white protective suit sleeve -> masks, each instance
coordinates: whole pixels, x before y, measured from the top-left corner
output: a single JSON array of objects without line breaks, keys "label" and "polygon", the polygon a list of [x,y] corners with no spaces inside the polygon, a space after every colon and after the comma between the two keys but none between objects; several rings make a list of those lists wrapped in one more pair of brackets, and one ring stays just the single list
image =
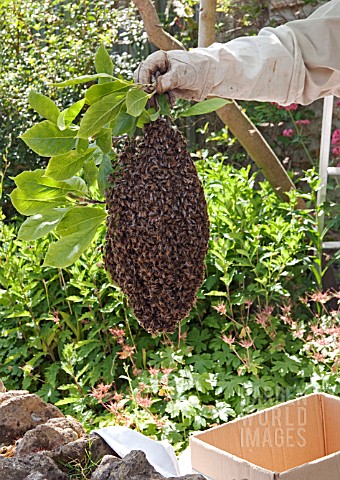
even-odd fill
[{"label": "white protective suit sleeve", "polygon": [[224,44],[216,43],[207,48],[195,48],[188,52],[182,51],[156,52],[140,65],[135,77],[141,82],[148,83],[157,70],[161,74],[157,79],[157,91],[172,90],[175,95],[182,98],[199,101],[209,96],[246,100],[271,101],[284,105],[293,103],[308,104],[319,98],[332,94],[340,97],[340,0],[332,0],[319,8],[306,19],[289,22],[276,28],[267,27],[261,30],[257,36],[241,37]]}]

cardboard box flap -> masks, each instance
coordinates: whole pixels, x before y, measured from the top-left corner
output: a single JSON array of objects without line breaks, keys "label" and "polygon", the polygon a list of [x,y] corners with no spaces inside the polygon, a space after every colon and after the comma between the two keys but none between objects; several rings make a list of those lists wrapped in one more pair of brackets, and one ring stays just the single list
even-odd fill
[{"label": "cardboard box flap", "polygon": [[273,480],[273,473],[269,471],[240,458],[236,457],[213,446],[207,444],[193,435],[190,440],[192,463],[194,467],[194,471],[215,480],[224,480],[228,479],[239,480]]},{"label": "cardboard box flap", "polygon": [[336,452],[340,450],[340,415],[339,400],[329,395],[323,394],[320,399],[322,403],[324,426],[325,448],[325,454],[329,455]]},{"label": "cardboard box flap", "polygon": [[265,469],[278,472],[283,472],[326,455],[323,418],[322,403],[317,393],[309,396],[274,407],[265,410],[211,429],[197,436],[204,442],[259,466]]},{"label": "cardboard box flap", "polygon": [[282,473],[277,476],[277,480],[340,480],[340,454],[337,453],[326,457],[321,460],[316,460],[307,464],[297,467],[286,472]]}]

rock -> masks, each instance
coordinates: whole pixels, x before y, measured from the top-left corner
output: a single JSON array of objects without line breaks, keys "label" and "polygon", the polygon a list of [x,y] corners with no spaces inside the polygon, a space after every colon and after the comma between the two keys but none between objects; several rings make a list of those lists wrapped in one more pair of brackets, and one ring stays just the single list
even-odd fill
[{"label": "rock", "polygon": [[23,436],[27,431],[47,421],[52,418],[64,417],[61,411],[55,406],[45,403],[41,398],[34,394],[30,394],[26,391],[9,391],[0,394],[0,446],[4,445],[8,445],[15,442],[19,438]]},{"label": "rock", "polygon": [[30,474],[23,480],[46,480],[46,479],[45,475],[38,472],[34,472]]},{"label": "rock", "polygon": [[[92,475],[90,480],[109,480],[118,478],[116,475],[117,469],[123,460],[111,455],[105,455],[102,460],[100,464]],[[133,480],[130,477],[129,480]]]},{"label": "rock", "polygon": [[2,381],[1,379],[0,381],[0,393],[2,393],[6,392],[6,389],[3,382]]},{"label": "rock", "polygon": [[[125,479],[132,480],[161,480],[165,478],[154,469],[147,460],[144,452],[140,451],[132,451],[123,459],[119,459],[110,455],[106,455],[98,467],[92,475],[91,480],[121,480]],[[187,475],[180,477],[169,477],[169,480],[205,480],[203,476],[199,475]]]},{"label": "rock", "polygon": [[20,457],[43,450],[51,450],[74,441],[85,435],[85,431],[81,424],[76,420],[70,417],[65,418],[53,418],[31,430],[27,431],[17,445],[15,456]]},{"label": "rock", "polygon": [[118,456],[104,440],[99,435],[92,433],[90,437],[86,436],[57,448],[50,452],[46,452],[47,455],[54,460],[57,465],[64,471],[63,465],[73,461],[81,462],[85,460],[88,454],[94,463],[98,463],[105,455],[112,455],[118,457]]},{"label": "rock", "polygon": [[114,456],[120,458],[118,454],[103,440],[101,436],[95,433],[91,433],[90,436],[90,450],[91,456],[94,462],[97,463],[106,455],[109,455]]},{"label": "rock", "polygon": [[67,480],[67,475],[59,469],[52,459],[41,454],[34,455],[30,455],[20,458],[0,458],[0,476],[1,480],[27,480],[27,476],[31,480]]}]

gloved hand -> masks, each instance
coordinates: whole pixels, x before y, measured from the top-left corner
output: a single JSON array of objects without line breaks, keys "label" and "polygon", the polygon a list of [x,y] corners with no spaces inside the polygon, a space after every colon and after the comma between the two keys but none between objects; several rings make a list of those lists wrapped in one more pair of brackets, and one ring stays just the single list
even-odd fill
[{"label": "gloved hand", "polygon": [[199,101],[205,98],[209,92],[209,87],[207,83],[207,77],[212,73],[209,65],[209,57],[201,53],[190,51],[174,50],[168,52],[162,51],[158,51],[152,54],[143,62],[142,62],[134,73],[134,80],[136,83],[149,84],[156,82],[156,90],[158,93],[171,92],[177,97],[186,99]]}]

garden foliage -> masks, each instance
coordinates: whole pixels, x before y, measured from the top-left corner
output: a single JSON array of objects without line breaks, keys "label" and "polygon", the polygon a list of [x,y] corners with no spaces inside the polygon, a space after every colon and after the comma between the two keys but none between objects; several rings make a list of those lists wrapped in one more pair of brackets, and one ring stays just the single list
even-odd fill
[{"label": "garden foliage", "polygon": [[172,336],[162,335],[153,337],[140,329],[120,291],[108,281],[102,267],[103,226],[95,234],[95,244],[71,266],[58,270],[42,266],[50,238],[38,239],[33,244],[17,239],[15,226],[2,225],[0,314],[1,318],[1,376],[9,388],[20,387],[36,391],[45,399],[56,403],[67,412],[77,416],[90,427],[114,422],[135,427],[147,434],[169,439],[180,448],[185,444],[189,431],[200,429],[281,401],[318,390],[339,394],[339,344],[338,309],[328,314],[325,304],[334,294],[320,295],[307,294],[313,281],[310,270],[313,254],[315,222],[312,211],[295,211],[293,197],[290,203],[281,203],[266,182],[254,189],[255,176],[246,169],[237,170],[225,164],[221,156],[199,160],[197,164],[205,189],[212,226],[206,278],[193,311]]},{"label": "garden foliage", "polygon": [[[314,210],[317,180],[312,173],[306,174],[304,197],[311,209],[304,211],[295,210],[296,191],[292,193],[289,204],[281,202],[266,182],[243,166],[237,169],[230,163],[244,162],[244,155],[235,150],[235,141],[226,129],[213,131],[209,139],[223,154],[200,149],[195,155],[197,167],[205,189],[211,224],[211,238],[206,263],[206,277],[194,309],[173,335],[152,336],[140,329],[122,293],[106,276],[102,262],[106,215],[102,195],[114,155],[108,137],[123,133],[112,124],[112,112],[126,119],[126,132],[159,114],[147,106],[148,94],[126,80],[143,54],[145,36],[131,6],[116,9],[116,2],[4,1],[0,6],[1,19],[8,27],[1,30],[4,77],[0,86],[3,152],[8,173],[16,178],[17,188],[11,197],[28,220],[0,217],[0,377],[8,388],[26,388],[77,417],[90,428],[113,423],[134,427],[147,434],[169,439],[179,450],[186,444],[189,433],[306,393],[322,391],[339,395],[339,293],[319,291],[324,267],[321,262],[321,237],[317,230],[318,211]],[[273,118],[288,131],[294,124],[289,112],[272,105],[256,105],[253,117],[258,124]],[[121,51],[110,53],[117,78],[113,78],[108,56],[99,44],[119,43]],[[283,141],[304,140],[301,123],[299,129],[281,136]],[[194,30],[190,14],[184,23],[183,38]],[[106,109],[99,124],[91,116],[99,105]],[[66,80],[63,88],[47,87],[45,81],[62,82]],[[295,120],[308,120],[299,112],[293,112]],[[18,138],[19,134],[36,153],[32,153]],[[70,79],[85,74],[84,84]],[[193,116],[202,105],[187,113]],[[188,2],[176,2],[177,9]],[[123,110],[116,111],[117,99]],[[128,25],[127,31],[118,28],[123,24]],[[70,250],[65,264],[65,248]],[[27,107],[28,100],[37,113]],[[85,227],[79,236],[79,224]]]}]

